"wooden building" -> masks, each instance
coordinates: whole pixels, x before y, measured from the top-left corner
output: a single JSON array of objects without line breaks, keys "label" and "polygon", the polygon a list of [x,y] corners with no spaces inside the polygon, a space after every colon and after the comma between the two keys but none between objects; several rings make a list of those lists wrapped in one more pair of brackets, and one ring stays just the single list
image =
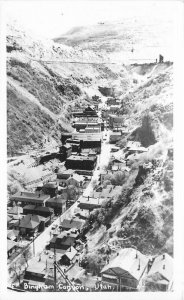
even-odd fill
[{"label": "wooden building", "polygon": [[100,208],[104,199],[95,198],[91,197],[87,196],[89,197],[84,197],[80,198],[80,204],[79,202],[78,206],[81,210],[85,210],[92,211],[93,209]]},{"label": "wooden building", "polygon": [[148,273],[145,279],[145,290],[148,291],[168,291],[170,285],[173,277],[173,258],[169,255],[166,253],[155,257],[150,269],[149,268]]},{"label": "wooden building", "polygon": [[69,219],[64,219],[63,222],[62,221],[60,225],[63,231],[65,230],[66,231],[73,229],[76,229],[80,231],[84,223],[85,222],[80,221],[72,220],[74,219],[68,220]]},{"label": "wooden building", "polygon": [[84,176],[80,175],[73,173],[75,174],[71,174],[71,175],[66,181],[66,185],[68,186],[72,185],[70,186],[81,187],[82,187],[84,183],[85,179]]},{"label": "wooden building", "polygon": [[97,161],[97,156],[92,156],[88,157],[82,156],[77,156],[73,155],[68,158],[67,159],[65,163],[65,167],[68,169],[81,170],[93,170],[95,168]]},{"label": "wooden building", "polygon": [[137,250],[130,248],[124,248],[118,253],[116,257],[111,260],[101,271],[102,279],[102,285],[110,285],[118,291],[136,291],[143,275],[146,270],[148,262],[148,258]]},{"label": "wooden building", "polygon": [[21,235],[26,235],[33,236],[33,235],[35,232],[44,231],[46,223],[49,222],[49,219],[41,216],[28,214],[29,215],[24,216],[21,220],[17,221],[14,225],[14,229],[19,230]]},{"label": "wooden building", "polygon": [[30,205],[26,205],[28,206],[23,207],[23,213],[24,215],[29,214],[33,214],[42,216],[46,218],[50,217],[51,218],[52,218],[54,214],[54,210],[52,208],[40,206]]},{"label": "wooden building", "polygon": [[61,266],[62,265],[70,266],[73,262],[74,264],[77,254],[77,250],[73,247],[72,246],[64,253],[66,254],[63,254],[59,262],[60,262]]},{"label": "wooden building", "polygon": [[32,204],[40,206],[40,205],[45,206],[45,202],[50,198],[50,195],[46,195],[39,193],[22,192],[18,192],[16,193],[10,197],[10,201],[13,203],[19,203],[23,206],[30,204]]},{"label": "wooden building", "polygon": [[63,236],[63,234],[58,235],[57,237],[53,237],[50,241],[50,243],[49,248],[52,249],[62,250],[64,254],[70,247],[71,247],[75,245],[75,237],[67,236]]},{"label": "wooden building", "polygon": [[115,129],[119,128],[117,129],[122,129],[124,122],[124,117],[120,115],[114,115],[110,114],[109,117],[109,128],[111,129]]},{"label": "wooden building", "polygon": [[46,201],[46,207],[49,207],[54,209],[54,212],[57,216],[57,214],[61,214],[65,212],[66,210],[67,195],[63,194],[62,195],[51,198]]},{"label": "wooden building", "polygon": [[63,160],[67,160],[65,159],[70,156],[72,152],[72,146],[68,143],[65,144],[61,146],[60,147],[60,151],[59,151],[62,155],[63,156]]}]

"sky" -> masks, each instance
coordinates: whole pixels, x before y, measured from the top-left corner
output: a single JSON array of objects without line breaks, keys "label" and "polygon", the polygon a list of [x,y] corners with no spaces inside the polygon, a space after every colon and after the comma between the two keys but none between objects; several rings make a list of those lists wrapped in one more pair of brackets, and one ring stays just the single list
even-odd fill
[{"label": "sky", "polygon": [[57,37],[71,29],[72,27],[89,25],[105,21],[112,21],[121,20],[128,17],[135,17],[146,16],[149,18],[150,16],[161,17],[167,19],[172,17],[174,10],[174,1],[106,1],[89,1],[91,0],[81,1],[76,0],[74,1],[32,1],[8,1],[4,4],[3,2],[5,15],[9,18],[17,20],[26,30],[30,30],[32,33],[48,38],[52,38]]}]

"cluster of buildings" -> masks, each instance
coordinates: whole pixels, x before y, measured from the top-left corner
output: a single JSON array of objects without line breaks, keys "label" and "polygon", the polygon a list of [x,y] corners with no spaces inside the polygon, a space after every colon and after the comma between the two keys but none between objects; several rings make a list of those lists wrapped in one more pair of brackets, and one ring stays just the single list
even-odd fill
[{"label": "cluster of buildings", "polygon": [[96,107],[91,106],[87,106],[83,111],[73,112],[72,111],[73,123],[73,128],[75,128],[77,132],[86,133],[98,133],[104,130],[104,123],[100,117],[99,117],[95,108]]},{"label": "cluster of buildings", "polygon": [[[71,204],[70,194],[72,190],[78,191],[77,196],[77,212],[71,217],[67,217],[57,225],[53,225],[50,234],[50,239],[47,243],[45,249],[39,256],[30,259],[24,275],[23,288],[28,287],[27,290],[37,290],[38,285],[40,290],[44,290],[46,286],[52,290],[66,291],[69,286],[73,292],[76,286],[83,291],[172,291],[173,277],[173,258],[166,253],[152,257],[145,255],[133,248],[123,248],[117,251],[112,249],[111,253],[101,267],[98,277],[88,273],[82,266],[81,261],[84,256],[87,247],[86,238],[82,231],[85,221],[93,210],[101,208],[106,201],[111,199],[113,203],[122,192],[122,185],[104,184],[107,175],[114,175],[117,171],[130,172],[126,161],[129,156],[148,151],[140,143],[129,141],[125,148],[125,160],[113,158],[109,170],[101,171],[98,186],[89,192],[83,192],[89,182],[89,179],[97,163],[97,155],[101,153],[102,133],[104,129],[104,122],[100,120],[95,108],[89,106],[83,110],[72,112],[74,119],[73,127],[77,130],[71,134],[63,133],[61,137],[62,144],[56,156],[65,161],[65,170],[57,170],[55,180],[39,185],[34,192],[19,191],[10,197],[10,204],[8,208],[7,231],[7,255],[9,260],[19,247],[19,241],[23,239],[33,239],[51,225],[55,216],[63,214]],[[117,113],[120,107],[120,101],[110,97],[107,101],[107,110],[102,112],[102,116],[108,120],[108,126],[112,131],[110,135],[110,143],[115,143],[122,139],[123,117]],[[41,160],[45,162],[50,157],[46,157]]]},{"label": "cluster of buildings", "polygon": [[[50,291],[54,290],[55,283],[60,284],[72,286],[72,282],[71,281],[76,270],[85,271],[80,265],[80,254],[85,247],[85,242],[83,238],[82,240],[80,235],[82,227],[85,221],[78,217],[74,218],[65,219],[57,226],[53,226],[52,234],[51,235],[50,240],[47,244],[45,249],[38,258],[33,257],[29,262],[29,266],[26,268],[24,276],[23,285],[27,284],[27,286],[35,287],[44,284],[51,286],[51,290]],[[57,264],[57,270],[55,267],[55,264]],[[54,274],[54,267],[56,272]]]},{"label": "cluster of buildings", "polygon": [[[81,249],[86,247],[82,242],[79,243],[80,239],[76,241],[75,237],[79,233],[67,235],[64,233],[52,239],[50,243],[50,247],[57,247],[55,254],[55,259],[52,250],[46,250],[38,259],[34,258],[30,260],[24,276],[24,282],[28,285],[52,284],[53,289],[55,277],[58,285],[62,283],[62,287],[69,285],[70,287],[77,286],[79,291],[83,289],[83,291],[104,291],[121,292],[126,291],[130,292],[139,291],[172,291],[173,281],[173,258],[166,253],[151,257],[143,254],[136,249],[132,248],[123,248],[118,252],[112,254],[110,259],[106,262],[97,276],[87,273],[83,267],[81,267],[80,256]],[[57,263],[58,267],[54,278],[54,259]],[[61,269],[61,273],[57,271]]]},{"label": "cluster of buildings", "polygon": [[[56,216],[64,213],[68,207],[70,207],[76,200],[82,192],[85,187],[89,182],[89,178],[85,176],[77,174],[74,170],[70,169],[63,171],[56,174],[57,177],[55,181],[46,183],[38,186],[34,192],[21,191],[16,193],[9,198],[9,206],[7,212],[7,226],[8,230],[7,241],[8,245],[7,252],[8,259],[18,248],[18,242],[23,239],[30,240],[45,230],[52,222]],[[76,199],[72,196],[72,201],[69,197],[73,189],[76,193]]]},{"label": "cluster of buildings", "polygon": [[173,273],[173,258],[166,253],[156,256],[150,258],[137,250],[133,248],[124,248],[119,251],[104,267],[101,271],[102,280],[103,286],[112,286],[113,290],[118,291],[137,291],[135,290],[144,291],[168,291],[172,289]]}]

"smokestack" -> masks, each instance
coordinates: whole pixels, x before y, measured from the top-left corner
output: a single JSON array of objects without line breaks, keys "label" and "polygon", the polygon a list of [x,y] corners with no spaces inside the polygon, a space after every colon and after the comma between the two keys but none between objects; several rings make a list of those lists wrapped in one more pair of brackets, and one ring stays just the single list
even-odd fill
[{"label": "smokestack", "polygon": [[165,271],[165,265],[164,263],[163,268]]}]

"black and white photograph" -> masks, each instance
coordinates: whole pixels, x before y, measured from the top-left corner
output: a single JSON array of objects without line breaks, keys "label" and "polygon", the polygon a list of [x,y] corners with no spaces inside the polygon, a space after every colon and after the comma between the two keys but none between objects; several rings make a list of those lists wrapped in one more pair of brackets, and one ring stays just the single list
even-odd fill
[{"label": "black and white photograph", "polygon": [[[175,250],[175,203],[183,200],[174,198],[173,178],[174,160],[174,134],[173,127],[174,105],[176,100],[174,76],[177,52],[176,35],[180,36],[178,12],[183,6],[183,2],[177,1],[3,1],[3,25],[5,30],[6,64],[6,168],[3,175],[7,179],[5,199],[6,239],[6,285],[7,292],[17,297],[23,293],[56,293],[78,293],[105,292],[115,297],[122,292],[137,295],[153,292],[162,296],[176,292],[175,261],[177,255]],[[181,293],[178,299],[183,299]]]}]

